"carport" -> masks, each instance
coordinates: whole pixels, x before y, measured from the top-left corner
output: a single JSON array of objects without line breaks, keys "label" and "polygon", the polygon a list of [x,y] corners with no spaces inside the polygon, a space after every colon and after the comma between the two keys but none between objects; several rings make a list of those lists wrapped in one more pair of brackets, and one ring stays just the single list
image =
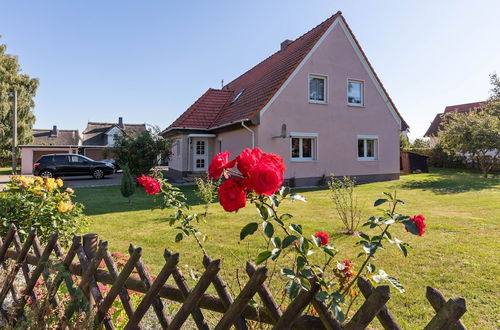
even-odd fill
[{"label": "carport", "polygon": [[21,173],[24,175],[29,175],[33,173],[33,165],[38,159],[44,155],[48,154],[61,153],[73,153],[77,154],[79,150],[79,146],[75,145],[20,145],[21,151]]}]

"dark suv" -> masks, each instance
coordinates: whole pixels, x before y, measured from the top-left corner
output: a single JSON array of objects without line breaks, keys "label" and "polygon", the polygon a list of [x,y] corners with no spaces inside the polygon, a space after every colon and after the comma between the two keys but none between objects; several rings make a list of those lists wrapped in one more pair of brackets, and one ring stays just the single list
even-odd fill
[{"label": "dark suv", "polygon": [[74,154],[49,154],[41,157],[34,165],[34,175],[44,177],[71,176],[91,175],[96,179],[101,179],[106,175],[114,173],[114,168],[111,163],[95,161],[85,156]]}]

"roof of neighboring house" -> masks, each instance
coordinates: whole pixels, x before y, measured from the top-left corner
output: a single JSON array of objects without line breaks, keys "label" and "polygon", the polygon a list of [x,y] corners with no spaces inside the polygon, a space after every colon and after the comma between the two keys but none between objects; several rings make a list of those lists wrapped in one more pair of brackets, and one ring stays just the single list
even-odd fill
[{"label": "roof of neighboring house", "polygon": [[80,136],[78,130],[63,130],[57,129],[55,132],[54,129],[32,129],[32,135],[34,139],[31,145],[78,145],[80,141]]},{"label": "roof of neighboring house", "polygon": [[486,104],[485,100],[480,102],[476,102],[456,105],[448,106],[445,107],[444,113],[438,113],[433,120],[430,125],[424,136],[427,137],[437,136],[440,129],[441,131],[443,127],[442,122],[443,115],[449,113],[454,112],[463,113],[471,111],[471,110],[479,108]]},{"label": "roof of neighboring house", "polygon": [[86,129],[83,132],[83,145],[92,145],[103,146],[107,145],[107,138],[106,133],[110,131],[114,127],[118,128],[123,131],[128,135],[134,137],[138,136],[143,132],[147,130],[146,124],[123,124],[123,128],[120,127],[118,123],[88,122]]},{"label": "roof of neighboring house", "polygon": [[[351,34],[353,34],[342,16],[340,11],[294,41],[288,43],[285,49],[278,51],[223,87],[221,90],[209,89],[189,108],[165,130],[180,129],[211,129],[237,122],[243,120],[251,120],[258,114],[271,99],[337,18],[341,18]],[[398,112],[398,116],[401,118],[403,129],[409,127]],[[364,52],[360,50],[373,72],[374,72]],[[377,75],[375,74],[377,80],[386,94],[387,94]],[[395,105],[389,97],[389,101],[397,113]],[[359,43],[354,39],[360,49]]]}]

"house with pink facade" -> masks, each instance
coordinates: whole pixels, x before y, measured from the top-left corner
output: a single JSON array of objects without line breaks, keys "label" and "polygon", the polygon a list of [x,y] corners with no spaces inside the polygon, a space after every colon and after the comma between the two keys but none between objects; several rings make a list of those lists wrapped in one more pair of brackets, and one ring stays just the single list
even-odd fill
[{"label": "house with pink facade", "polygon": [[398,179],[400,171],[399,154],[400,132],[408,128],[341,13],[337,13],[296,40],[286,40],[282,42],[278,51],[220,89],[209,89],[161,134],[174,140],[168,174],[173,177],[182,177],[192,173],[205,172],[212,157],[218,152],[228,150],[235,156],[244,148],[260,147],[263,151],[277,153],[283,157],[287,167],[285,179],[294,179],[296,185],[316,185],[322,177],[333,173],[337,176],[354,176],[360,182]]}]

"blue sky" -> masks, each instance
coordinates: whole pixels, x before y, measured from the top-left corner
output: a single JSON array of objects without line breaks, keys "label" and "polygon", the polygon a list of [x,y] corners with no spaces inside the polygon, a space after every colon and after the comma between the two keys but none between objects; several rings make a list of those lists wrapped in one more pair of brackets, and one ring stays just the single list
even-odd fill
[{"label": "blue sky", "polygon": [[371,1],[297,1],[287,0],[259,1],[90,1],[12,1],[0,0],[1,13],[0,26],[1,42],[7,44],[9,53],[18,55],[24,72],[41,80],[36,99],[36,128],[58,127],[83,129],[88,121],[116,121],[120,115],[127,122],[153,124],[165,128],[209,87],[220,88],[221,80],[228,82],[276,51],[281,41],[298,37],[337,11],[341,10],[399,110],[410,125],[412,138],[423,135],[433,117],[447,105],[479,101],[487,98],[490,89],[488,74],[500,71],[500,1],[427,1]]}]

